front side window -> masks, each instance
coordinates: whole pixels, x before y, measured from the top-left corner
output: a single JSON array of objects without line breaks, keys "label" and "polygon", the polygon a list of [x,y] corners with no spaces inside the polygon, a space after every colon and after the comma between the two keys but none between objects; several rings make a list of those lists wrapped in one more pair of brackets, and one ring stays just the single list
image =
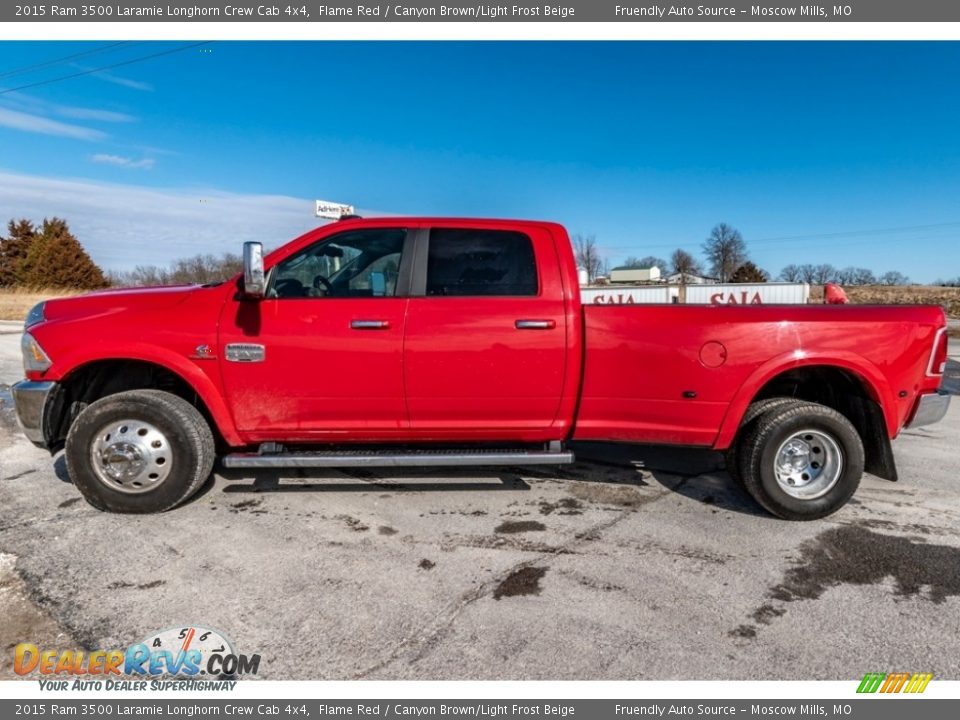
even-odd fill
[{"label": "front side window", "polygon": [[405,229],[368,229],[342,233],[313,244],[281,262],[272,270],[267,296],[274,298],[376,297],[396,296],[400,265],[406,233]]},{"label": "front side window", "polygon": [[538,291],[538,278],[532,243],[528,236],[518,232],[497,230],[439,229],[431,230],[429,244],[426,295],[431,296],[525,296],[536,295]]}]

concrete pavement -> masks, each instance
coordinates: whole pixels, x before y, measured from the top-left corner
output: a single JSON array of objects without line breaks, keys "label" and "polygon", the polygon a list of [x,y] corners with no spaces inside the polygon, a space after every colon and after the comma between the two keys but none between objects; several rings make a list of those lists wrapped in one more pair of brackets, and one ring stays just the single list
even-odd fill
[{"label": "concrete pavement", "polygon": [[[730,481],[715,453],[640,447],[580,446],[578,463],[569,468],[447,471],[218,474],[190,504],[159,516],[125,516],[100,513],[87,505],[69,481],[63,461],[31,446],[13,426],[6,387],[20,376],[18,334],[0,335],[0,598],[12,611],[0,626],[0,677],[11,676],[12,645],[23,640],[101,648],[129,644],[160,628],[199,623],[225,631],[241,652],[262,654],[261,676],[274,679],[858,679],[865,671],[922,670],[941,678],[960,679],[957,626],[960,609],[960,401],[942,424],[903,433],[895,448],[902,478],[897,484],[866,476],[851,505],[824,521],[794,524],[771,518]],[[949,383],[960,391],[960,363],[951,363]]]}]

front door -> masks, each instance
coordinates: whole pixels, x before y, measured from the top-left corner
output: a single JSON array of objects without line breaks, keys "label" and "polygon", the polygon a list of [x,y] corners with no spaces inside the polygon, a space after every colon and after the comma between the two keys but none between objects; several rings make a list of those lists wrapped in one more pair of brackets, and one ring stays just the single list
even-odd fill
[{"label": "front door", "polygon": [[531,227],[529,234],[499,228],[435,227],[430,230],[427,251],[418,250],[418,266],[425,265],[425,278],[419,266],[407,318],[404,360],[410,426],[423,438],[536,441],[556,438],[555,426],[562,394],[567,358],[567,333],[563,295],[553,240],[547,231]]},{"label": "front door", "polygon": [[267,291],[262,301],[238,300],[227,303],[221,320],[219,352],[227,398],[238,429],[252,441],[345,439],[358,440],[387,439],[408,425],[403,393],[402,354],[407,298],[407,249],[413,234],[402,228],[376,228],[347,231],[316,241],[268,269]]}]

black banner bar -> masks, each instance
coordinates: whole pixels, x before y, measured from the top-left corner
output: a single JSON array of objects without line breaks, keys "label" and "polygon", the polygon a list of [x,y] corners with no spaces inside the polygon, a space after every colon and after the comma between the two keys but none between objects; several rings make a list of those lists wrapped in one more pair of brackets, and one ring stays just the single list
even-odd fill
[{"label": "black banner bar", "polygon": [[625,720],[695,718],[741,718],[745,720],[788,717],[833,720],[898,720],[907,714],[913,720],[954,720],[960,710],[960,700],[938,700],[899,696],[876,696],[869,699],[809,700],[631,700],[580,699],[576,700],[514,700],[494,699],[460,700],[265,700],[227,699],[167,700],[160,697],[135,701],[102,699],[41,699],[29,701],[0,700],[0,717],[45,720],[52,718],[89,716],[99,718],[133,717],[168,718],[244,717],[249,718],[301,718],[312,720],[332,718],[395,720],[564,720],[572,718],[587,720]]},{"label": "black banner bar", "polygon": [[952,0],[841,0],[837,3],[802,3],[765,0],[702,0],[690,4],[618,0],[558,0],[536,3],[525,0],[500,4],[489,2],[413,0],[399,3],[340,3],[336,1],[298,0],[268,3],[215,0],[176,0],[172,2],[127,1],[110,3],[85,0],[62,0],[58,2],[8,3],[0,4],[0,22],[321,22],[777,22],[960,22],[960,2]]}]

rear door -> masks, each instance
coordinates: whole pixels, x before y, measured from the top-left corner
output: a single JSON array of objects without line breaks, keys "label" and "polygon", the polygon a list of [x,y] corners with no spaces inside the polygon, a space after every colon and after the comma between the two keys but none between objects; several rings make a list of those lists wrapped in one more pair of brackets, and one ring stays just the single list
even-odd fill
[{"label": "rear door", "polygon": [[531,225],[520,230],[492,224],[488,226],[437,225],[421,231],[418,239],[404,345],[404,372],[408,413],[412,429],[423,439],[485,439],[531,441],[553,439],[568,358],[563,293],[554,241],[547,229]]}]

